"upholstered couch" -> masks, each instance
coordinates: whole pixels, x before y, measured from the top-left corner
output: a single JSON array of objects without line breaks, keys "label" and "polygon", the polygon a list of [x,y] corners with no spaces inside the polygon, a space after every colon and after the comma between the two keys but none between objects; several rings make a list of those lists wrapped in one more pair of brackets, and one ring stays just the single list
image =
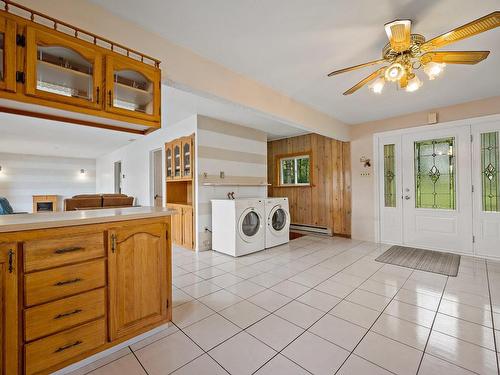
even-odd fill
[{"label": "upholstered couch", "polygon": [[124,194],[84,194],[80,195],[76,195],[70,198],[64,200],[64,211],[97,209],[106,208],[112,208],[129,207],[133,206],[134,201],[134,197],[131,197]]}]

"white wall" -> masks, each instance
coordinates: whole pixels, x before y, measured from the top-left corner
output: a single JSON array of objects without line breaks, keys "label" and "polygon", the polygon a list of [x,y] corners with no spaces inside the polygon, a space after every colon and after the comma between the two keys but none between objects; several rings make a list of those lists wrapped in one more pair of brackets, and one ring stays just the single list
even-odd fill
[{"label": "white wall", "polygon": [[248,187],[228,186],[204,186],[203,182],[217,182],[221,181],[219,177],[221,170],[225,175],[223,182],[246,183],[267,183],[267,138],[265,133],[257,130],[202,116],[198,116],[197,145],[197,192],[196,196],[197,210],[197,250],[206,250],[211,248],[211,233],[204,230],[211,227],[211,199],[226,199],[228,192],[235,192],[235,198],[248,197],[267,197],[267,186]]},{"label": "white wall", "polygon": [[[196,115],[194,115],[173,125],[165,126],[160,129],[141,138],[119,149],[98,158],[96,166],[96,188],[98,193],[105,193],[114,192],[114,164],[117,160],[122,162],[122,173],[125,177],[122,181],[122,193],[135,197],[137,205],[149,206],[154,204],[151,199],[150,161],[151,155],[151,151],[162,148],[162,160],[165,160],[164,149],[164,144],[176,138],[194,133],[196,132]],[[163,182],[163,197],[165,203],[165,185]],[[165,173],[163,169],[162,181],[165,181]]]},{"label": "white wall", "polygon": [[[59,195],[59,210],[63,210],[63,200],[77,194],[92,194],[96,192],[96,161],[91,159],[45,156],[7,153],[0,153],[0,165],[2,169],[0,173],[0,196],[5,196],[9,201],[15,211],[26,212],[32,212],[32,195]],[[85,170],[84,174],[79,173],[81,169]]]}]

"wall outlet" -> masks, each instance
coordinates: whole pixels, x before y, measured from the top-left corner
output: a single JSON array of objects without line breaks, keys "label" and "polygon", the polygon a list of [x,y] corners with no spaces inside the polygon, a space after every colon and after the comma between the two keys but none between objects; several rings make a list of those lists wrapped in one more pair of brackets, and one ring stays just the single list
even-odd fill
[{"label": "wall outlet", "polygon": [[220,171],[220,174],[219,175],[221,179],[224,179],[225,177],[225,172],[224,171]]}]

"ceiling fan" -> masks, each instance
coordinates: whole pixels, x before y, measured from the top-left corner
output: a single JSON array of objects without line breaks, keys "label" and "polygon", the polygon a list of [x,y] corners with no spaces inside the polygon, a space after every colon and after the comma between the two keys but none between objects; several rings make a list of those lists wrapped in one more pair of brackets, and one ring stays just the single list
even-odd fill
[{"label": "ceiling fan", "polygon": [[397,82],[399,87],[409,92],[417,91],[423,84],[415,72],[421,67],[431,80],[435,79],[443,70],[447,64],[476,64],[488,57],[490,51],[434,51],[445,46],[500,26],[500,11],[496,11],[427,41],[423,35],[411,33],[411,20],[398,20],[385,24],[385,30],[390,42],[382,49],[382,59],[372,61],[328,73],[329,77],[369,66],[383,63],[389,64],[380,68],[342,94],[349,95],[355,92],[365,85],[369,84],[369,88],[375,93],[380,94],[386,82]]}]

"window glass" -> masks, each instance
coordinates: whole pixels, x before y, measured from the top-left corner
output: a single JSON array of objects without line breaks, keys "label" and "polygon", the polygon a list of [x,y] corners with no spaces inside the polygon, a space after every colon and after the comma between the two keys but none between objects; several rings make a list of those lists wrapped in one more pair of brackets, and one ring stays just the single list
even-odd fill
[{"label": "window glass", "polygon": [[279,231],[280,231],[285,227],[286,223],[286,214],[284,210],[280,208],[279,209],[275,211],[272,217],[272,226],[274,230]]},{"label": "window glass", "polygon": [[384,146],[384,193],[385,207],[396,207],[396,187],[395,154],[395,144],[389,144]]},{"label": "window glass", "polygon": [[255,235],[259,230],[260,224],[260,220],[258,215],[253,211],[252,211],[248,213],[247,213],[242,222],[242,230],[245,235],[249,237],[251,237]]},{"label": "window glass", "polygon": [[482,199],[483,211],[492,212],[500,212],[500,204],[499,200],[500,194],[500,184],[498,171],[499,165],[499,132],[481,133],[481,160],[482,182]]},{"label": "window glass", "polygon": [[415,174],[416,208],[447,209],[456,209],[455,162],[455,140],[453,136],[449,138],[429,140],[414,142]]},{"label": "window glass", "polygon": [[300,155],[302,156],[286,157],[280,159],[280,185],[308,185],[310,182],[310,159],[309,155]]}]

